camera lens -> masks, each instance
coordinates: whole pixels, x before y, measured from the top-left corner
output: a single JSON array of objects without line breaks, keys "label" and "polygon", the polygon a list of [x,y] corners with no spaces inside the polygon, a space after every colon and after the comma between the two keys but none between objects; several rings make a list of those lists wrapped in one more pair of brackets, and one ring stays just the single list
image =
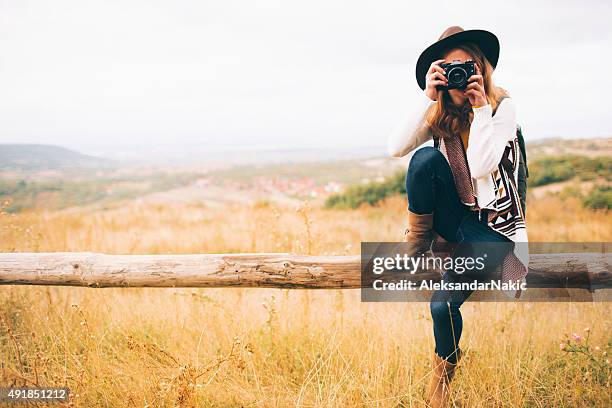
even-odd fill
[{"label": "camera lens", "polygon": [[450,70],[447,75],[450,84],[460,84],[466,81],[467,79],[467,73],[464,69],[460,68],[457,67]]}]

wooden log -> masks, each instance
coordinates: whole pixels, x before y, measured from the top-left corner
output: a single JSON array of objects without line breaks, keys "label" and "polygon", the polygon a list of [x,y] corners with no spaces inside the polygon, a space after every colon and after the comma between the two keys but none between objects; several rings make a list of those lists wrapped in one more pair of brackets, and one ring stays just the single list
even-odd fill
[{"label": "wooden log", "polygon": [[114,255],[94,253],[58,253],[0,253],[0,284],[20,284],[107,287],[269,287],[318,288],[355,288],[360,286],[360,256],[304,256],[280,253],[230,254],[148,255]]},{"label": "wooden log", "polygon": [[[48,285],[102,287],[265,287],[288,288],[357,288],[361,287],[360,270],[360,256],[310,256],[281,253],[231,254],[147,255],[116,255],[93,253],[52,252],[48,253],[0,253],[0,284]],[[612,288],[612,278],[609,255],[605,253],[564,253],[560,254],[531,254],[528,281],[529,288],[578,288],[590,290]],[[424,279],[439,279],[439,275],[431,272],[405,276],[417,282]]]}]

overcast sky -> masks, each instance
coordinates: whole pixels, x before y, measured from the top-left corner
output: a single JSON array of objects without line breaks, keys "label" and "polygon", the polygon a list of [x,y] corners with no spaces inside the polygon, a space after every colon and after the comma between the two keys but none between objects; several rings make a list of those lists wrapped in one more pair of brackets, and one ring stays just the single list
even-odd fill
[{"label": "overcast sky", "polygon": [[500,61],[494,79],[515,97],[518,118],[528,139],[553,136],[573,137],[612,136],[611,93],[612,46],[611,1],[481,1],[363,1],[352,0],[266,1],[202,0],[198,1],[110,0],[98,1],[76,0],[0,0],[0,142],[51,143],[74,147],[93,144],[125,146],[158,143],[300,147],[385,145],[388,133],[411,108],[420,91],[413,76],[417,55],[450,25],[487,29],[498,35],[501,43]]}]

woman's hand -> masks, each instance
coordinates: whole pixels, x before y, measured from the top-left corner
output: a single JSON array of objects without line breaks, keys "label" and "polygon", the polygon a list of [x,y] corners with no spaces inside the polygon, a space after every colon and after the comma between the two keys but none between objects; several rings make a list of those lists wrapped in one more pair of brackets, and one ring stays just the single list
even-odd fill
[{"label": "woman's hand", "polygon": [[470,104],[474,107],[480,107],[484,106],[488,104],[488,99],[487,101],[483,80],[480,69],[477,64],[475,64],[476,70],[476,74],[471,76],[468,80],[468,84],[464,93],[465,96],[468,97]]},{"label": "woman's hand", "polygon": [[438,93],[437,86],[442,85],[446,86],[448,82],[444,74],[446,72],[438,65],[446,60],[443,59],[433,61],[426,75],[426,84],[425,93],[428,98],[436,102]]}]

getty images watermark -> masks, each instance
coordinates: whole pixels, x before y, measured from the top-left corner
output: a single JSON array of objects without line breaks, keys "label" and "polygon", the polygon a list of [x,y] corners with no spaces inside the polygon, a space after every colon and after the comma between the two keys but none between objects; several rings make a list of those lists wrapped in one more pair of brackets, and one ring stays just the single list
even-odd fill
[{"label": "getty images watermark", "polygon": [[612,288],[610,276],[610,243],[525,243],[503,242],[437,243],[427,253],[411,256],[410,244],[401,242],[361,242],[361,299],[366,302],[395,301],[429,301],[434,294],[442,291],[456,293],[458,299],[472,298],[481,301],[612,301]]}]

